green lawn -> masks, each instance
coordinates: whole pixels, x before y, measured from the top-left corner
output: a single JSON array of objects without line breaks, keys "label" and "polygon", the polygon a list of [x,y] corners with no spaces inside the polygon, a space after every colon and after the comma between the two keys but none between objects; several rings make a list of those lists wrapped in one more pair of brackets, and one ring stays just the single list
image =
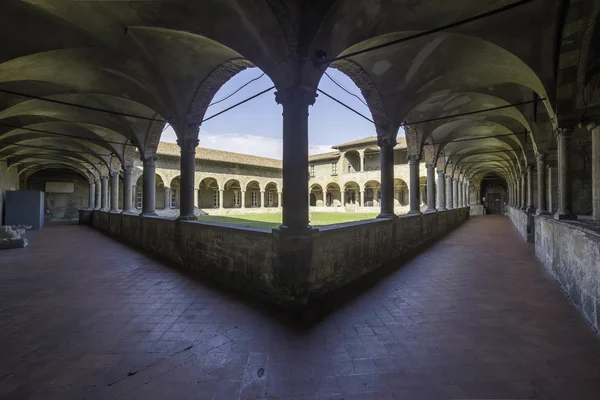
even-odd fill
[{"label": "green lawn", "polygon": [[[275,228],[281,225],[282,213],[267,213],[265,214],[246,214],[231,216],[199,216],[197,220],[209,222],[218,222],[250,226],[270,228]],[[379,214],[375,213],[341,213],[311,212],[311,225],[318,226],[329,225],[375,218]]]}]

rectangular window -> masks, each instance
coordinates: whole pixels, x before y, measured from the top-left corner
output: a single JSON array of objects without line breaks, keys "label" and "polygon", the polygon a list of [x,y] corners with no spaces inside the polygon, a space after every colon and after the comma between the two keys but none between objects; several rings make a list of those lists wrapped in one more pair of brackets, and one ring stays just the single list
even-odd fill
[{"label": "rectangular window", "polygon": [[214,189],[213,192],[213,208],[219,208],[220,193],[218,189]]},{"label": "rectangular window", "polygon": [[337,164],[338,163],[334,162],[332,164],[332,175],[337,175]]},{"label": "rectangular window", "polygon": [[240,191],[237,191],[237,190],[233,192],[233,206],[236,207],[240,207],[241,196],[240,195]]},{"label": "rectangular window", "polygon": [[273,202],[274,198],[273,193],[274,192],[271,191],[267,192],[267,204],[270,208],[271,207],[274,205]]},{"label": "rectangular window", "polygon": [[136,194],[136,206],[139,210],[140,209],[142,208],[143,200],[142,201],[143,197],[142,191],[137,191]]},{"label": "rectangular window", "polygon": [[309,166],[310,170],[310,177],[313,178],[315,177],[315,169],[314,165],[311,165]]},{"label": "rectangular window", "polygon": [[175,208],[176,206],[176,191],[173,189],[171,189],[171,195],[169,207],[171,208]]},{"label": "rectangular window", "polygon": [[253,207],[257,207],[258,205],[258,192],[256,191],[252,191],[251,194],[251,206]]}]

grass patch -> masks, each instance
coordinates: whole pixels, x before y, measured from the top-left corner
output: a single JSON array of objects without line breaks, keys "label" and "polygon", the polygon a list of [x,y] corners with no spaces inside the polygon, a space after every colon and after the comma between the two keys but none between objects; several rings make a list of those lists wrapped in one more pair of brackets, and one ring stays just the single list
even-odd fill
[{"label": "grass patch", "polygon": [[[210,215],[197,217],[199,221],[227,223],[248,226],[270,228],[276,228],[281,225],[282,213],[266,213],[264,214],[244,214],[232,216],[212,216]],[[320,226],[351,222],[375,218],[379,214],[375,213],[345,213],[311,212],[311,225],[316,226]]]}]

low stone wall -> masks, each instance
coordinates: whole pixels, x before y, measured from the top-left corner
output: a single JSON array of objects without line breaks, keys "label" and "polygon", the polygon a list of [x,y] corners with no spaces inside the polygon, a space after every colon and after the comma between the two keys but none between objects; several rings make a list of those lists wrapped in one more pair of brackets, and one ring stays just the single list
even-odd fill
[{"label": "low stone wall", "polygon": [[550,216],[535,216],[535,252],[537,257],[551,276],[555,279],[589,322],[596,330],[600,330],[600,234],[584,227],[579,222],[563,221],[556,221]]},{"label": "low stone wall", "polygon": [[468,219],[470,210],[466,208],[415,216],[407,215],[391,219],[377,219],[324,227],[296,235],[284,231],[196,221],[182,221],[161,217],[143,217],[134,215],[94,211],[91,223],[94,227],[122,241],[156,254],[193,272],[284,306],[298,306],[340,287],[392,261],[403,254],[453,229]]},{"label": "low stone wall", "polygon": [[534,238],[533,233],[533,217],[528,215],[527,213],[522,210],[510,206],[506,207],[508,215],[512,223],[516,228],[524,239],[529,242],[533,242]]}]

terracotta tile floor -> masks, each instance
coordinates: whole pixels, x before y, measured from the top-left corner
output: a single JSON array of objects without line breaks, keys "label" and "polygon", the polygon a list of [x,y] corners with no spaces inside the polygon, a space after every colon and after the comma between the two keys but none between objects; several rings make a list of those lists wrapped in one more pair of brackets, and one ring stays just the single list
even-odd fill
[{"label": "terracotta tile floor", "polygon": [[291,399],[600,399],[600,341],[554,284],[547,279],[533,255],[533,246],[524,242],[505,217],[482,217],[472,220],[371,287],[353,289],[345,303],[331,301],[318,309],[334,308],[314,324],[298,322],[249,299],[214,288],[123,245],[87,227],[56,225],[30,235],[29,248],[0,252],[0,398],[11,399]]}]

